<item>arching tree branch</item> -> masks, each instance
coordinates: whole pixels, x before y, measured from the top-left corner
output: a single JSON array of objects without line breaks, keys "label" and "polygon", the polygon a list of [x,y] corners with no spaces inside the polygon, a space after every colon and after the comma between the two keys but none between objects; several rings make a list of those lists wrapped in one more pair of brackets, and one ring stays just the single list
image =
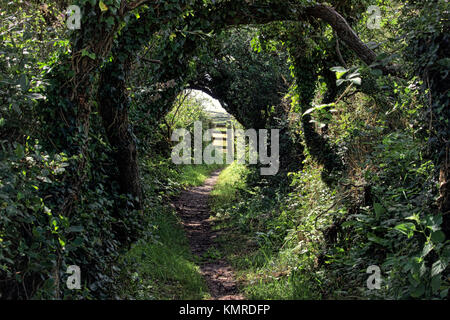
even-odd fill
[{"label": "arching tree branch", "polygon": [[308,15],[322,20],[330,25],[336,33],[339,38],[364,62],[369,65],[373,63],[376,58],[376,54],[365,44],[361,40],[348,23],[345,18],[341,15],[332,7],[323,4],[319,4],[312,7],[306,8],[305,12]]}]

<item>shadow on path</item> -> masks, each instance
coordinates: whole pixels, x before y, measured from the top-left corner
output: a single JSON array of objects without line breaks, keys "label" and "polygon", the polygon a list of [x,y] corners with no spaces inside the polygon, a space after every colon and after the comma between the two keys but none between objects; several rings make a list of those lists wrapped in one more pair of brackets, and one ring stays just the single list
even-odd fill
[{"label": "shadow on path", "polygon": [[180,196],[174,203],[174,204],[181,219],[187,236],[189,240],[192,253],[200,258],[200,265],[201,271],[207,283],[212,299],[217,300],[243,300],[244,298],[238,291],[231,266],[223,258],[215,259],[205,259],[209,250],[214,249],[214,241],[218,233],[212,230],[212,223],[210,219],[210,210],[208,202],[211,192],[218,179],[221,170],[217,170],[206,180],[202,186],[191,188],[182,192]]}]

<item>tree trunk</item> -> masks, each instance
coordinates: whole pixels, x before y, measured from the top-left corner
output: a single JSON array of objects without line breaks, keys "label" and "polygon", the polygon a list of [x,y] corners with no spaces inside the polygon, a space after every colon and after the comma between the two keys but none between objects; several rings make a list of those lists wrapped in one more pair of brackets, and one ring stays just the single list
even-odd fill
[{"label": "tree trunk", "polygon": [[140,178],[136,143],[133,136],[130,127],[128,114],[129,108],[129,100],[126,89],[126,81],[129,65],[129,63],[120,64],[118,63],[109,63],[102,72],[100,78],[98,99],[99,101],[99,110],[108,140],[114,150],[114,155],[119,172],[118,178],[122,193],[133,196],[135,208],[139,209],[142,208],[142,190]]}]

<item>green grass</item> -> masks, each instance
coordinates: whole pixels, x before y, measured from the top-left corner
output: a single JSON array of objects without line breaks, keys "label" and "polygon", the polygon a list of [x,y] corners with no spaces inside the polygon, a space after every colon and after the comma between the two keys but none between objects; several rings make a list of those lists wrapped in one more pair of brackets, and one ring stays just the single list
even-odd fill
[{"label": "green grass", "polygon": [[218,181],[216,185],[211,193],[212,199],[211,203],[211,207],[214,212],[217,212],[219,208],[226,207],[231,204],[236,200],[239,188],[245,187],[244,178],[247,172],[246,166],[239,164],[235,161],[230,165],[223,170],[220,175]]},{"label": "green grass", "polygon": [[193,256],[190,252],[185,234],[177,218],[173,212],[167,211],[154,214],[152,221],[156,229],[152,230],[152,237],[148,240],[135,243],[123,259],[122,263],[127,264],[126,271],[122,276],[122,290],[118,296],[127,299],[155,299],[159,300],[178,299],[203,299],[209,297],[207,287]]},{"label": "green grass", "polygon": [[224,165],[219,165],[215,164],[211,165],[202,164],[200,165],[183,165],[181,168],[181,172],[178,180],[182,186],[186,187],[193,186],[201,186],[204,182],[210,175],[214,171],[220,169],[224,167]]},{"label": "green grass", "polygon": [[297,251],[288,248],[279,250],[279,247],[267,245],[262,245],[258,243],[249,235],[233,230],[234,234],[226,233],[219,239],[220,246],[224,255],[230,263],[235,271],[237,279],[241,285],[240,289],[246,298],[252,300],[274,300],[319,299],[320,296],[319,292],[314,292],[315,288],[311,286],[311,282],[316,280],[304,275],[306,268],[310,266],[310,262],[302,258]]}]

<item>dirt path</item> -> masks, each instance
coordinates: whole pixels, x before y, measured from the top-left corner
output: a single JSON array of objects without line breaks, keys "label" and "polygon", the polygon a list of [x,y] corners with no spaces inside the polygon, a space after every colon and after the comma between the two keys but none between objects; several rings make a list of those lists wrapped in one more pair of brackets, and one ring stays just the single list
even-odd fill
[{"label": "dirt path", "polygon": [[220,170],[212,173],[202,186],[192,188],[183,192],[174,204],[182,220],[187,236],[189,240],[192,253],[200,258],[202,262],[200,264],[201,271],[206,280],[212,299],[219,300],[241,300],[245,298],[238,292],[232,269],[228,263],[223,259],[205,259],[205,253],[214,248],[214,241],[217,236],[216,232],[212,230],[212,223],[210,219],[210,209],[208,203],[210,193],[217,182]]}]

